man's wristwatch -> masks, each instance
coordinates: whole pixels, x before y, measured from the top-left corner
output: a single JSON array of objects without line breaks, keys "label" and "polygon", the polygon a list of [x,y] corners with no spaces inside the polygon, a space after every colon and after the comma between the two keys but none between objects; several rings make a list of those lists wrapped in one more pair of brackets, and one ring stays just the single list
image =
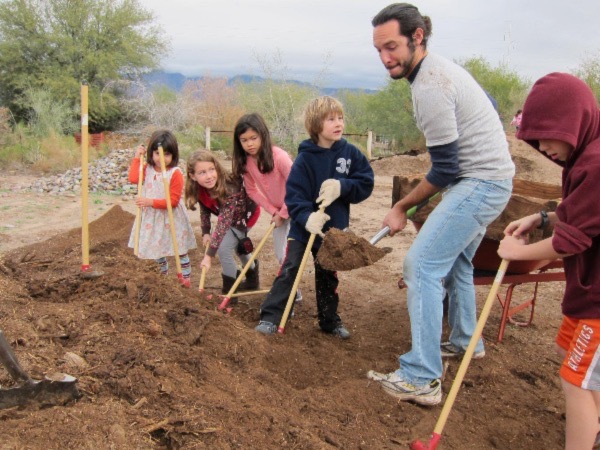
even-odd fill
[{"label": "man's wristwatch", "polygon": [[540,210],[541,221],[540,225],[536,228],[540,229],[544,229],[548,226],[549,222],[549,220],[547,212],[542,210],[541,212]]}]

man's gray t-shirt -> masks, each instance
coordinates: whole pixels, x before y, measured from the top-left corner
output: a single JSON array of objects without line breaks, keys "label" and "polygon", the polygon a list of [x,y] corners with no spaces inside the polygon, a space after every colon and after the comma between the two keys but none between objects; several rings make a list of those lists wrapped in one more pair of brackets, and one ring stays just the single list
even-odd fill
[{"label": "man's gray t-shirt", "polygon": [[459,170],[458,177],[469,177],[487,180],[499,180],[512,178],[516,171],[509,152],[507,139],[499,117],[490,100],[482,88],[464,68],[438,55],[429,53],[423,60],[416,76],[411,85],[414,112],[417,126],[424,134],[427,147],[445,145],[458,140],[458,156]]}]

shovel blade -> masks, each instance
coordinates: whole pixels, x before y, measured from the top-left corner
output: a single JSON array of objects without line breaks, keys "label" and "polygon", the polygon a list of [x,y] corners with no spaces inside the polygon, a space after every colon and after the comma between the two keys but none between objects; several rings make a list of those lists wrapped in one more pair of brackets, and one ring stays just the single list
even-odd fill
[{"label": "shovel blade", "polygon": [[57,381],[49,379],[34,381],[30,381],[20,386],[6,389],[0,389],[0,409],[6,409],[14,407],[21,407],[31,405],[37,405],[39,408],[51,406],[61,406],[78,399],[82,397],[77,388],[77,379],[68,375],[64,375],[62,380]]}]

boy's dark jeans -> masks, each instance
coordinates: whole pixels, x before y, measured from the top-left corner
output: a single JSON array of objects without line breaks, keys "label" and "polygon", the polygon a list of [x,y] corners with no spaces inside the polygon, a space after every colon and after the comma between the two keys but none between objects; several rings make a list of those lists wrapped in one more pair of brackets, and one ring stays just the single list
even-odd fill
[{"label": "boy's dark jeans", "polygon": [[[261,307],[261,320],[270,322],[276,325],[280,323],[292,288],[295,280],[307,245],[291,239],[288,241],[286,257],[274,282]],[[324,269],[315,260],[315,284],[319,326],[324,332],[331,332],[342,322],[337,312],[339,300],[337,289],[339,282],[336,272]],[[314,259],[318,249],[312,248],[311,252]]]}]

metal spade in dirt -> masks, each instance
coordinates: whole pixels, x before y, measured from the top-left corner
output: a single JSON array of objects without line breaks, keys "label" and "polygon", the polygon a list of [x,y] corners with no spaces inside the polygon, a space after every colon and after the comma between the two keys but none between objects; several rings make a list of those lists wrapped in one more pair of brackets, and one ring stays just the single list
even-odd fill
[{"label": "metal spade in dirt", "polygon": [[64,405],[71,401],[81,397],[76,385],[77,379],[69,375],[60,373],[47,376],[42,380],[34,380],[24,371],[17,359],[11,347],[0,329],[0,361],[18,385],[12,388],[0,389],[0,409],[4,409],[34,404],[40,407],[59,405]]}]

